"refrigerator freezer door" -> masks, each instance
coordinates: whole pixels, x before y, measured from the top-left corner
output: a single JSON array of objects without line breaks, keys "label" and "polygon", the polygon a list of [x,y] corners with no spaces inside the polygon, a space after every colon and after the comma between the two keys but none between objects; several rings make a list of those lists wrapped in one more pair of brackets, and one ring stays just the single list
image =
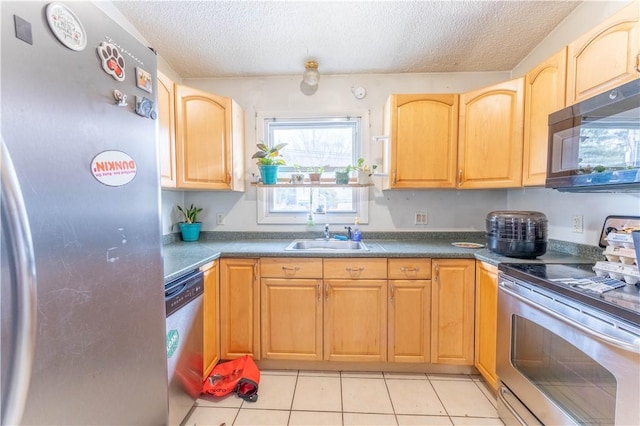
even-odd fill
[{"label": "refrigerator freezer door", "polygon": [[[82,50],[73,50],[60,43],[45,20],[48,2],[3,1],[0,9],[2,134],[15,167],[31,228],[38,281],[38,302],[35,352],[23,424],[103,424],[166,425],[168,411],[163,268],[161,255],[160,194],[157,151],[155,143],[156,122],[135,113],[135,96],[155,99],[155,86],[150,93],[137,85],[136,68],[146,71],[155,85],[156,55],[108,17],[91,2],[65,2],[86,30],[87,46]],[[135,177],[124,185],[109,186],[95,178],[90,163],[101,152],[123,152],[134,161]],[[103,71],[97,48],[105,41],[117,47],[118,65],[123,64],[124,81],[118,81]],[[16,37],[16,16],[31,27],[32,45]],[[117,106],[113,96],[114,89],[127,95],[128,106]]]},{"label": "refrigerator freezer door", "polygon": [[23,414],[29,386],[34,354],[37,304],[35,260],[30,229],[20,186],[9,154],[0,135],[0,173],[1,177],[0,194],[0,250],[2,267],[0,281],[0,296],[2,320],[1,370],[1,414],[0,424],[5,425],[19,424]]}]

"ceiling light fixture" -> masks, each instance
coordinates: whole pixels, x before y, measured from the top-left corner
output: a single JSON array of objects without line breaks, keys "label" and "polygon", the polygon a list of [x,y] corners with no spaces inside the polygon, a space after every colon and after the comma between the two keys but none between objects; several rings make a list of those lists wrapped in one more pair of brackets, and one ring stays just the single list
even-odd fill
[{"label": "ceiling light fixture", "polygon": [[302,80],[300,84],[300,89],[302,93],[308,96],[313,95],[317,90],[320,77],[318,70],[318,62],[314,60],[307,60],[305,63],[305,69]]}]

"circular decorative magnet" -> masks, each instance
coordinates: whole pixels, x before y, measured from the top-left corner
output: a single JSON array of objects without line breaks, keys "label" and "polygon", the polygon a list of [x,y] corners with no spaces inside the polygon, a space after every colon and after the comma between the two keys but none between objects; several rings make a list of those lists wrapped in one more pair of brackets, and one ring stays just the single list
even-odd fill
[{"label": "circular decorative magnet", "polygon": [[137,173],[137,167],[135,161],[127,154],[121,151],[113,150],[107,150],[96,155],[92,161],[91,166],[91,173],[101,183],[108,186],[119,186],[126,185],[134,179]]},{"label": "circular decorative magnet", "polygon": [[54,2],[47,5],[46,12],[46,16],[49,27],[55,36],[63,45],[72,50],[76,51],[80,51],[84,50],[87,44],[87,38],[85,30],[79,19],[67,6],[57,2]]}]

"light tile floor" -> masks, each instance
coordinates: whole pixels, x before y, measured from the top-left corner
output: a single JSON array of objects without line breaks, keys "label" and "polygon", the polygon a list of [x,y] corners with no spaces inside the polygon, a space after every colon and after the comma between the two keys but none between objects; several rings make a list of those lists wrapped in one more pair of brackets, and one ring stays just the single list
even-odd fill
[{"label": "light tile floor", "polygon": [[234,395],[218,398],[203,396],[184,424],[189,426],[220,425],[439,425],[503,425],[497,414],[495,399],[480,376],[472,375],[449,375],[389,373],[286,371],[262,371],[257,403],[246,402]]}]

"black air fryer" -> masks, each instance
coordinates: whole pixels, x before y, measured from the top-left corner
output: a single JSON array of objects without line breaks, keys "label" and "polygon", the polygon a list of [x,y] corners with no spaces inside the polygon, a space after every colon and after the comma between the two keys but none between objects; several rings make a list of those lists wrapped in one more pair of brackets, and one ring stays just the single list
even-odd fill
[{"label": "black air fryer", "polygon": [[486,232],[487,248],[496,253],[508,257],[530,259],[546,254],[547,244],[547,218],[543,213],[532,211],[495,211],[488,214],[486,220]]}]

